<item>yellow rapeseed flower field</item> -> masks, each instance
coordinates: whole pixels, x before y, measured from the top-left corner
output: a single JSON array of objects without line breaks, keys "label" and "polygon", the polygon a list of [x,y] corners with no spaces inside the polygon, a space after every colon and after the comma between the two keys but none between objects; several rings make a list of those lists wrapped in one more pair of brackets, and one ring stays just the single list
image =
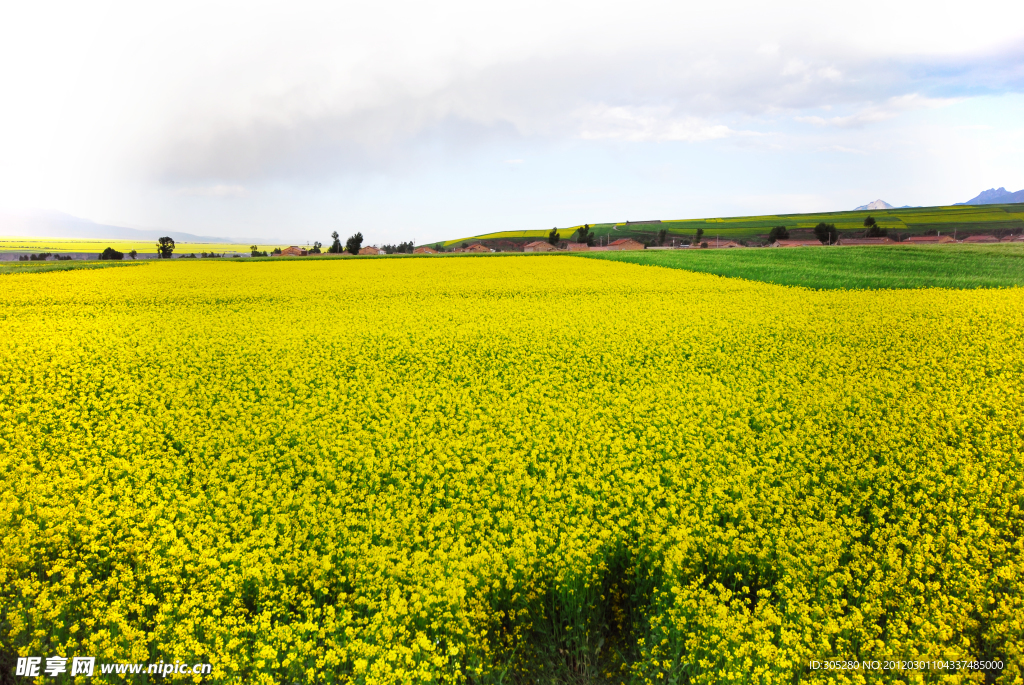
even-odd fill
[{"label": "yellow rapeseed flower field", "polygon": [[[998,683],[1022,683],[1024,662],[1024,290],[812,291],[649,267],[563,257],[157,264],[135,268],[0,276],[0,662],[8,669],[16,656],[91,655],[110,661],[212,662],[214,683],[460,683],[586,681],[673,683],[985,682],[986,673],[968,669],[916,670],[898,662],[1002,660]],[[890,670],[824,670],[810,664],[829,660],[897,662]]]}]

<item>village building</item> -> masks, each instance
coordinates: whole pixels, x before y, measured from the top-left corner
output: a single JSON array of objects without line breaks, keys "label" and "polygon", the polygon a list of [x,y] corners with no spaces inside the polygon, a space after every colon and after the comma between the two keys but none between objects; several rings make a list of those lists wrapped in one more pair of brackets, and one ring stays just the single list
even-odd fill
[{"label": "village building", "polygon": [[[784,239],[773,241],[768,247],[818,247],[823,246],[821,242],[817,240]],[[710,248],[712,245],[711,241],[706,241]]]},{"label": "village building", "polygon": [[631,238],[622,238],[612,242],[607,246],[610,250],[621,251],[641,250],[646,248],[643,244]]},{"label": "village building", "polygon": [[471,245],[463,249],[464,252],[473,253],[489,253],[495,251],[481,243],[476,243]]},{"label": "village building", "polygon": [[590,248],[586,243],[578,242],[568,242],[566,245],[566,249],[571,252],[584,251],[588,251]]},{"label": "village building", "polygon": [[358,255],[361,256],[369,255],[370,256],[376,256],[385,254],[384,250],[381,249],[375,246],[366,246],[368,247],[363,247],[359,250]]},{"label": "village building", "polygon": [[437,250],[427,246],[422,246],[414,249],[413,254],[438,254]]},{"label": "village building", "polygon": [[1024,233],[1006,236],[999,242],[1024,242]]},{"label": "village building", "polygon": [[967,243],[995,243],[999,242],[999,239],[992,235],[972,235],[965,238],[962,242]]},{"label": "village building", "polygon": [[286,248],[282,249],[278,256],[307,256],[307,251],[296,246],[291,246]]},{"label": "village building", "polygon": [[744,247],[737,242],[730,240],[708,240],[707,243],[709,248],[735,248]]},{"label": "village building", "polygon": [[912,236],[907,238],[902,242],[913,244],[929,244],[950,243],[955,242],[952,236],[935,235],[937,236]]},{"label": "village building", "polygon": [[524,245],[524,252],[547,252],[555,250],[555,247],[546,241],[535,241]]},{"label": "village building", "polygon": [[886,245],[897,244],[895,240],[887,237],[875,237],[871,238],[842,238],[835,244],[842,246],[859,246],[882,245]]}]

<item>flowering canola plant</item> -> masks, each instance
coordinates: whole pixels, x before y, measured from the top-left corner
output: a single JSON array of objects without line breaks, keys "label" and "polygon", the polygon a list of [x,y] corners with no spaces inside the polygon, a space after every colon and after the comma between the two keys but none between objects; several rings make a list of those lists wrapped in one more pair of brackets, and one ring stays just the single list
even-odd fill
[{"label": "flowering canola plant", "polygon": [[979,670],[815,670],[811,661],[1001,660],[996,683],[1021,683],[1024,672],[1024,290],[814,291],[627,264],[544,256],[522,257],[239,263],[155,263],[142,268],[0,276],[0,664],[28,655],[93,656],[110,661],[212,663],[212,674],[181,677],[195,682],[288,683],[545,682],[570,679],[633,683],[986,682]]}]

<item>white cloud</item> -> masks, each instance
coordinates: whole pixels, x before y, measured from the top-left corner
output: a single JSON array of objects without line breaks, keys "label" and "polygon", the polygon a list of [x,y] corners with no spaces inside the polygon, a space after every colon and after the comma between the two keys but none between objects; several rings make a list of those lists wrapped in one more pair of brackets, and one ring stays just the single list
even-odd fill
[{"label": "white cloud", "polygon": [[829,146],[818,147],[818,151],[823,152],[838,152],[851,154],[864,155],[869,154],[863,150],[840,145],[831,145]]},{"label": "white cloud", "polygon": [[963,101],[963,98],[932,98],[923,96],[917,93],[911,93],[904,95],[891,97],[886,102],[876,105],[871,104],[850,115],[825,118],[818,116],[797,116],[794,120],[804,123],[808,123],[820,126],[833,126],[843,128],[861,128],[867,125],[892,119],[905,112],[922,109],[934,109],[951,105]]},{"label": "white cloud", "polygon": [[217,184],[219,185],[180,188],[175,191],[175,195],[184,196],[221,198],[237,198],[244,197],[248,195],[246,188],[240,185],[229,185]]},{"label": "white cloud", "polygon": [[743,135],[759,135],[750,131],[736,131],[723,124],[715,123],[698,117],[674,115],[669,107],[634,107],[598,105],[579,113],[579,136],[586,140],[620,140],[633,142],[670,141],[699,142]]}]

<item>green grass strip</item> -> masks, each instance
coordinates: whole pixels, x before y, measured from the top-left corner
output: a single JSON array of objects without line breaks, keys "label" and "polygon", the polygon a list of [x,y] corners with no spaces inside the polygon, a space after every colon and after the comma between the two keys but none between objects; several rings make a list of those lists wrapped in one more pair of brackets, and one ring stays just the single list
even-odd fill
[{"label": "green grass strip", "polygon": [[0,275],[54,272],[75,270],[137,266],[145,262],[138,261],[132,262],[108,261],[80,261],[71,260],[67,261],[58,261],[0,262]]},{"label": "green grass strip", "polygon": [[934,287],[961,289],[1024,286],[1024,243],[995,245],[879,246],[860,247],[693,249],[661,251],[578,253],[582,257],[680,269],[785,285],[824,289],[900,289]]}]

